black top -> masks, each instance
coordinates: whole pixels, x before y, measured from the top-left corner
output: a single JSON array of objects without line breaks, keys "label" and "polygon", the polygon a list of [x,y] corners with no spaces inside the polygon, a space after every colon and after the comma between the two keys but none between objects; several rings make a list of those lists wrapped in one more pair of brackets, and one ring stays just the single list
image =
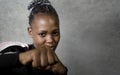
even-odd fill
[{"label": "black top", "polygon": [[45,71],[38,69],[34,68],[33,69],[31,65],[27,65],[25,66],[21,64],[20,64],[19,59],[18,55],[19,57],[19,52],[24,52],[28,50],[30,50],[34,48],[34,46],[32,45],[28,45],[29,47],[29,49],[27,47],[23,47],[16,45],[12,45],[14,46],[10,46],[0,51],[0,75],[2,74],[7,75],[5,74],[16,75],[55,75],[51,72],[49,71]]}]

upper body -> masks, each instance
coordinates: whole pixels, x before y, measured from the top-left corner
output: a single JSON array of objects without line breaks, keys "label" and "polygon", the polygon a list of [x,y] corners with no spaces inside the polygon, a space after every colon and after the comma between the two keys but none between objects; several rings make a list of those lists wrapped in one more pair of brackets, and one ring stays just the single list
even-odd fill
[{"label": "upper body", "polygon": [[[45,73],[48,73],[50,75],[51,73],[54,75],[54,74],[59,75],[65,75],[67,74],[67,70],[63,63],[61,62],[55,52],[55,51],[60,39],[60,33],[59,20],[58,15],[55,9],[48,0],[33,0],[28,7],[28,8],[30,11],[29,19],[29,23],[28,32],[33,41],[33,45],[32,43],[33,48],[29,47],[31,46],[29,44],[25,49],[24,47],[20,48],[15,46],[16,47],[8,47],[7,49],[3,49],[1,48],[0,61],[0,68],[5,71],[6,70],[15,73],[13,74],[19,73],[16,75],[23,73],[29,73],[28,75],[33,73],[33,74],[37,73],[42,75],[48,75]],[[13,52],[5,52],[9,50]],[[44,72],[45,74],[41,73]],[[7,71],[6,73],[8,73]],[[24,74],[26,75],[28,74]]]}]

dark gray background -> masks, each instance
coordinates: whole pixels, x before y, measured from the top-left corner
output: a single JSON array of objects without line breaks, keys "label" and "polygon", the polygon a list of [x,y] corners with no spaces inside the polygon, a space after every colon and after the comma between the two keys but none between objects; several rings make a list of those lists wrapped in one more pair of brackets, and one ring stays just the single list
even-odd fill
[{"label": "dark gray background", "polygon": [[[67,66],[69,70],[68,75],[120,75],[120,24],[120,0],[50,0],[57,11],[59,15],[60,19],[61,36],[61,40],[58,47],[56,52],[63,63]],[[28,3],[32,0],[0,0],[0,42],[9,41],[19,41],[24,42],[31,43],[32,41],[28,35],[27,32],[28,21],[28,17],[29,11],[27,11],[27,9]]]}]

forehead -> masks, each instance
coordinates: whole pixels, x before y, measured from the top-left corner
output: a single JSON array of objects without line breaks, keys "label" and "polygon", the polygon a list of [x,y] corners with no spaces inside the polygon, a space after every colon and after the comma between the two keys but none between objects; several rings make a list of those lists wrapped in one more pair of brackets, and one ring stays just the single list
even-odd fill
[{"label": "forehead", "polygon": [[33,20],[33,21],[42,19],[45,20],[49,20],[54,21],[57,25],[58,23],[58,21],[56,16],[51,14],[43,13],[37,13],[39,14],[35,14]]},{"label": "forehead", "polygon": [[55,16],[44,14],[41,13],[34,15],[34,18],[32,23],[32,27],[37,29],[38,27],[39,29],[42,28],[40,29],[45,28],[58,28],[59,26],[57,20]]}]

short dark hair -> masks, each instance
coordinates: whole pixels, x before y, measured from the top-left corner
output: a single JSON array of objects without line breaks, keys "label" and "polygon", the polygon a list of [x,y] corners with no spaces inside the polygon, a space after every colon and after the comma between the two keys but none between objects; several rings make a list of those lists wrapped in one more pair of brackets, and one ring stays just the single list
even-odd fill
[{"label": "short dark hair", "polygon": [[29,24],[30,26],[35,14],[41,13],[45,13],[46,14],[55,16],[58,22],[59,25],[59,18],[57,13],[55,9],[51,4],[50,1],[46,0],[34,0],[29,4],[28,9],[29,10],[31,11],[29,15]]}]

